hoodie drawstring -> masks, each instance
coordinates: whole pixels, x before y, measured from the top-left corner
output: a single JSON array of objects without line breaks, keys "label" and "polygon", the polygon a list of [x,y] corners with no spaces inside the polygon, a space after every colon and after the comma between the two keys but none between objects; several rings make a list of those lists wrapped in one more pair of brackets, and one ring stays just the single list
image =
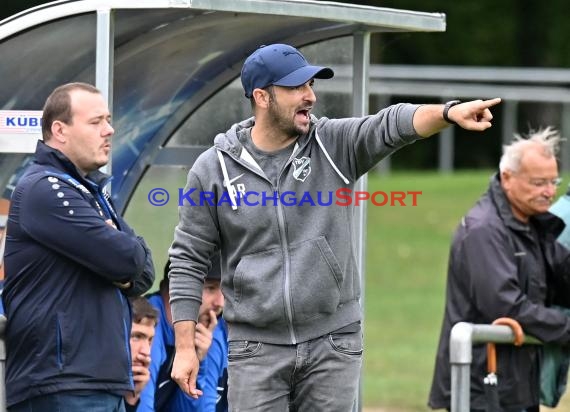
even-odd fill
[{"label": "hoodie drawstring", "polygon": [[224,179],[224,183],[223,183],[227,190],[229,194],[231,200],[232,206],[232,210],[237,210],[236,194],[232,186],[231,186],[227,169],[222,153],[218,148],[217,153]]},{"label": "hoodie drawstring", "polygon": [[[224,180],[223,184],[226,188],[230,197],[232,205],[232,210],[237,210],[236,192],[231,184],[223,155],[221,150],[217,149],[216,150],[219,162],[221,167]],[[346,185],[350,183],[350,182],[342,173],[335,164],[325,148],[316,130],[315,133],[315,137],[318,144],[333,169]],[[262,170],[260,167],[250,154],[243,148],[241,158],[245,160],[259,169]],[[293,157],[298,147],[298,143],[297,142],[291,156]]]},{"label": "hoodie drawstring", "polygon": [[324,146],[319,136],[317,131],[315,129],[315,136],[318,144],[321,149],[325,155],[325,156],[334,170],[344,182],[345,184],[349,184],[349,180],[343,175],[334,163]]}]

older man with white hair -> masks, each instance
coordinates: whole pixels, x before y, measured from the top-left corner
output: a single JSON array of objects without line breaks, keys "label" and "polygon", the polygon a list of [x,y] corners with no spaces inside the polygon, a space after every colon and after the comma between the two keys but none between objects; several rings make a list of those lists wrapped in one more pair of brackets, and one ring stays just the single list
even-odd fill
[{"label": "older man with white hair", "polygon": [[[570,317],[549,306],[570,301],[567,292],[570,273],[570,251],[555,240],[564,227],[562,220],[548,212],[560,183],[556,154],[560,140],[559,134],[551,128],[544,128],[524,138],[517,136],[512,144],[505,146],[498,173],[492,177],[488,190],[462,219],[455,233],[450,252],[445,311],[429,404],[433,409],[450,408],[450,383],[449,340],[451,328],[458,322],[489,324],[499,317],[511,317],[521,325],[525,333],[548,343],[570,344]],[[498,389],[502,409],[507,412],[516,411],[538,412],[540,400],[540,372],[543,348],[537,345],[518,347],[511,345],[497,345],[497,369],[500,374]],[[473,352],[471,390],[471,410],[486,410],[483,382],[486,371],[486,356],[485,345],[474,345]]]}]

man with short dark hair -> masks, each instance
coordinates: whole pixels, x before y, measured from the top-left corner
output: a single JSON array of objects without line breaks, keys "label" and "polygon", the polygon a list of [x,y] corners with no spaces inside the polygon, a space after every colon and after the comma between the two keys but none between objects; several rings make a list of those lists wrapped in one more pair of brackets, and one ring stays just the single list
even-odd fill
[{"label": "man with short dark hair", "polygon": [[56,88],[48,98],[44,106],[42,124],[43,141],[38,142],[34,161],[19,180],[11,198],[5,249],[6,278],[2,297],[7,317],[6,338],[7,349],[6,380],[7,405],[10,411],[45,410],[107,412],[124,412],[124,395],[133,390],[128,342],[131,319],[127,296],[139,295],[149,289],[155,279],[151,252],[144,242],[115,211],[109,196],[103,189],[111,178],[97,170],[109,161],[113,128],[110,123],[111,116],[104,98],[96,88],[84,83],[71,83]]},{"label": "man with short dark hair", "polygon": [[159,311],[160,321],[151,350],[150,381],[142,393],[138,412],[227,412],[227,327],[221,315],[224,300],[220,286],[220,263],[218,258],[214,258],[210,269],[204,281],[204,286],[196,331],[196,346],[200,363],[200,370],[197,380],[199,388],[203,395],[197,400],[185,394],[171,378],[172,364],[174,353],[174,332],[172,324],[169,291],[169,262],[165,265],[163,278],[160,283],[158,292],[148,296],[149,302]]},{"label": "man with short dark hair", "polygon": [[[491,127],[491,107],[499,103],[500,99],[422,105],[396,104],[370,116],[340,119],[316,118],[311,113],[317,99],[313,88],[315,79],[330,79],[334,74],[331,68],[311,65],[297,49],[284,43],[259,47],[243,63],[241,79],[245,95],[252,103],[253,117],[236,124],[228,131],[215,137],[214,146],[200,156],[190,170],[185,191],[188,201],[179,207],[179,221],[170,250],[170,293],[176,339],[176,355],[172,375],[187,394],[199,396],[195,384],[199,366],[194,345],[194,334],[203,281],[212,253],[219,248],[222,262],[222,287],[226,302],[224,313],[229,332],[228,400],[231,410],[280,411],[287,410],[341,412],[351,410],[356,399],[362,359],[360,288],[354,239],[354,209],[327,201],[340,190],[353,194],[356,181],[384,158],[403,146],[436,133],[453,123],[470,130],[481,131]],[[207,194],[212,201],[203,202]]]},{"label": "man with short dark hair", "polygon": [[151,347],[158,321],[158,313],[154,307],[149,303],[147,299],[141,296],[129,298],[132,310],[132,324],[130,338],[130,344],[132,364],[132,371],[134,383],[134,391],[125,395],[125,404],[127,412],[135,412],[139,403],[141,393],[144,388],[150,379],[149,367],[151,359]]}]

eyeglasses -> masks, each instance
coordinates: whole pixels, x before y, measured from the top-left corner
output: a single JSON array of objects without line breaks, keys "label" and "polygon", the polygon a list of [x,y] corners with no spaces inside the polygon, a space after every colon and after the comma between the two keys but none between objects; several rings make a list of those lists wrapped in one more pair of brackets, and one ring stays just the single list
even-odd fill
[{"label": "eyeglasses", "polygon": [[534,179],[532,178],[528,180],[529,184],[537,188],[543,188],[549,185],[551,185],[557,187],[562,183],[562,178],[558,177],[559,178],[549,179]]}]

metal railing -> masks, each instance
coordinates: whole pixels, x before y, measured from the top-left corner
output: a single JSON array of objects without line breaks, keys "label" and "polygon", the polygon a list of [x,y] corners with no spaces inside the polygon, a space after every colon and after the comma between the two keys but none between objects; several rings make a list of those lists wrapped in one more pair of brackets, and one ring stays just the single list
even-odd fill
[{"label": "metal railing", "polygon": [[[468,100],[473,99],[499,97],[503,99],[499,109],[503,114],[500,118],[503,144],[510,143],[515,132],[526,132],[518,129],[521,103],[537,103],[548,104],[552,119],[543,119],[541,126],[552,125],[566,137],[570,136],[570,69],[546,68],[443,66],[419,65],[370,65],[368,93],[384,100],[372,110],[387,106],[392,96],[405,96],[443,102],[457,98]],[[439,141],[438,168],[440,172],[450,172],[454,170],[454,128],[447,128],[442,131]],[[327,91],[341,93],[350,93],[352,70],[350,65],[334,65],[336,82],[318,82],[318,92]],[[561,170],[570,171],[570,142],[566,141],[561,145],[560,162]],[[389,158],[382,160],[377,170],[384,173],[388,172],[390,168]]]},{"label": "metal railing", "polygon": [[[451,412],[470,412],[470,390],[471,386],[470,377],[470,369],[472,361],[472,347],[474,343],[513,343],[515,340],[515,335],[509,326],[501,325],[475,324],[464,322],[459,322],[452,328],[450,336],[451,391]],[[541,344],[541,342],[535,338],[530,336],[525,336],[524,340],[524,344]]]}]

